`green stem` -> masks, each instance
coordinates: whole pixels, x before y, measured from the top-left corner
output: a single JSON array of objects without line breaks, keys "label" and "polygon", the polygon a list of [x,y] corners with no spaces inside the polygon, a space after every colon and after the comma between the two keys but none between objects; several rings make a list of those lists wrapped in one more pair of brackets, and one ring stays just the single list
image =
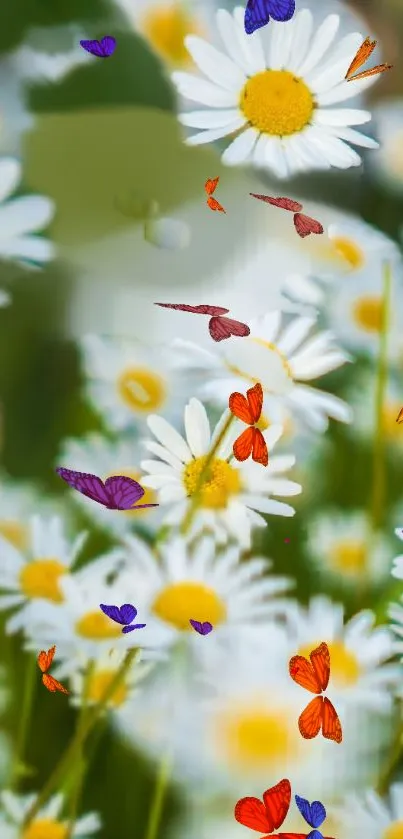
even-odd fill
[{"label": "green stem", "polygon": [[180,528],[181,535],[186,535],[191,527],[197,509],[200,491],[207,475],[211,464],[234,419],[234,415],[230,411],[227,419],[218,435],[214,444],[207,457],[198,479],[194,492],[192,496],[192,500]]},{"label": "green stem", "polygon": [[161,819],[163,806],[169,779],[171,764],[171,759],[169,755],[165,755],[162,759],[159,767],[154,792],[152,803],[149,816],[145,839],[156,839]]},{"label": "green stem", "polygon": [[26,743],[32,708],[37,676],[37,664],[36,657],[32,655],[29,660],[23,694],[23,701],[14,764],[11,784],[11,788],[16,792],[19,784],[19,772],[20,768],[24,763]]},{"label": "green stem", "polygon": [[[70,803],[69,822],[65,839],[69,839],[72,835],[77,817],[78,810],[86,769],[88,765],[84,760],[83,743],[78,750],[78,763],[77,774],[74,781],[70,799]],[[88,701],[91,681],[95,668],[95,661],[91,660],[88,665],[87,669],[84,676],[82,702],[77,727],[77,732],[84,725],[87,713],[91,714],[91,708],[88,712]]]},{"label": "green stem", "polygon": [[[382,797],[386,794],[389,788],[390,782],[394,775],[396,769],[399,764],[403,749],[403,724],[401,724],[397,735],[394,739],[392,749],[385,766],[381,773],[377,788],[377,793]],[[402,711],[401,706],[400,708],[400,714]]]},{"label": "green stem", "polygon": [[102,715],[117,688],[124,679],[138,652],[138,648],[133,648],[128,651],[120,668],[102,696],[100,701],[90,714],[86,715],[81,725],[77,729],[73,738],[57,764],[53,772],[33,803],[26,816],[23,825],[25,829],[33,820],[41,808],[46,802],[77,755],[89,734]]},{"label": "green stem", "polygon": [[383,412],[388,374],[388,364],[387,345],[392,278],[390,263],[385,263],[383,271],[382,318],[377,368],[375,408],[376,415],[375,422],[375,430],[373,454],[373,476],[371,506],[371,518],[373,530],[380,528],[382,524],[385,505],[385,492],[386,486],[385,481],[384,454]]}]

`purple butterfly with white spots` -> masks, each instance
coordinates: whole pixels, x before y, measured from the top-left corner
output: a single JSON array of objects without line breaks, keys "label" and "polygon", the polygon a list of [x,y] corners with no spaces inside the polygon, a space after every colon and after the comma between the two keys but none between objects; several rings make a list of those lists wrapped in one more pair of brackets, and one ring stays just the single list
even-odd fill
[{"label": "purple butterfly with white spots", "polygon": [[113,605],[100,604],[100,608],[104,614],[115,622],[123,626],[122,633],[126,634],[136,629],[144,628],[147,624],[132,624],[132,622],[135,618],[137,614],[137,609],[131,604],[124,604],[120,607]]},{"label": "purple butterfly with white spots", "polygon": [[158,504],[137,504],[146,491],[137,481],[125,476],[116,476],[110,477],[104,482],[94,474],[79,472],[62,467],[58,467],[56,471],[63,480],[82,494],[111,510],[119,510],[140,509],[159,506]]},{"label": "purple butterfly with white spots", "polygon": [[244,23],[245,33],[251,34],[268,23],[272,19],[279,22],[284,22],[288,21],[293,17],[295,10],[295,0],[248,0],[245,12]]},{"label": "purple butterfly with white spots", "polygon": [[104,58],[109,57],[114,53],[116,46],[116,39],[112,36],[107,35],[100,40],[80,40],[80,44],[86,51],[95,56]]}]

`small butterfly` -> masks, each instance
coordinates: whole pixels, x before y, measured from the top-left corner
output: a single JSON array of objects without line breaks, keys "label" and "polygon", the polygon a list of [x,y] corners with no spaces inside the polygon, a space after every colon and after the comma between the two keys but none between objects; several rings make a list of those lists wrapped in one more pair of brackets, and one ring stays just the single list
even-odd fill
[{"label": "small butterfly", "polygon": [[213,627],[211,623],[207,621],[205,622],[201,622],[190,618],[190,624],[195,630],[197,632],[202,635],[207,635],[212,631]]},{"label": "small butterfly", "polygon": [[268,465],[268,451],[266,443],[262,433],[254,424],[260,419],[263,402],[263,392],[261,384],[257,383],[255,386],[247,390],[246,397],[242,394],[237,392],[232,393],[229,398],[229,409],[235,416],[250,426],[236,440],[233,445],[233,451],[235,458],[239,461],[244,461],[252,455],[252,459],[256,462],[266,466]]},{"label": "small butterfly", "polygon": [[269,196],[258,194],[250,193],[251,196],[271,204],[279,208],[294,212],[293,220],[296,231],[301,238],[304,238],[312,233],[318,234],[322,234],[324,230],[320,222],[300,212],[303,208],[302,204],[289,198],[285,197],[274,198]]},{"label": "small butterfly", "polygon": [[113,605],[100,604],[100,608],[104,614],[115,622],[123,626],[122,633],[126,634],[136,629],[143,628],[147,625],[145,624],[132,624],[132,622],[135,618],[137,614],[137,609],[131,604],[124,604],[120,607]]},{"label": "small butterfly", "polygon": [[250,193],[251,196],[277,207],[293,212],[298,212],[303,209],[303,205],[298,202],[286,197],[281,197],[275,198],[261,194]]},{"label": "small butterfly", "polygon": [[351,81],[360,79],[385,72],[387,70],[392,69],[393,65],[384,64],[378,65],[368,70],[361,72],[354,76],[353,75],[367,60],[369,58],[376,46],[377,41],[371,41],[369,37],[367,37],[357,52],[347,71],[345,78],[347,81]]},{"label": "small butterfly", "polygon": [[205,183],[205,190],[208,196],[207,200],[207,204],[212,210],[221,212],[226,213],[225,209],[222,206],[215,198],[211,197],[215,190],[217,186],[219,181],[219,177],[212,179],[207,179]]},{"label": "small butterfly", "polygon": [[314,694],[319,694],[307,706],[299,717],[298,724],[301,735],[306,739],[311,739],[317,736],[322,727],[322,734],[325,738],[333,740],[339,744],[342,740],[342,727],[336,711],[329,699],[321,695],[327,688],[330,675],[330,654],[327,644],[323,642],[309,654],[310,661],[301,655],[293,656],[289,663],[289,671],[292,679],[298,684]]},{"label": "small butterfly", "polygon": [[[261,833],[270,834],[270,838],[276,836],[282,837],[288,834],[273,834],[273,831],[278,829],[283,823],[287,815],[289,809],[291,797],[291,786],[288,779],[284,779],[275,786],[266,790],[263,794],[263,802],[259,799],[251,796],[245,797],[239,800],[235,806],[234,815],[236,820],[243,825]],[[266,835],[263,839],[270,839]]]},{"label": "small butterfly", "polygon": [[245,9],[244,24],[245,32],[250,35],[256,30],[264,26],[269,22],[271,17],[274,21],[285,22],[289,20],[293,17],[295,10],[295,0],[249,0]]},{"label": "small butterfly", "polygon": [[397,423],[400,424],[403,422],[403,406],[400,410],[396,420]]},{"label": "small butterfly", "polygon": [[107,35],[100,40],[80,40],[80,44],[86,51],[95,56],[104,58],[109,57],[114,53],[116,46],[116,39],[112,36]]},{"label": "small butterfly", "polygon": [[51,692],[59,691],[65,694],[69,694],[69,691],[59,682],[50,675],[47,672],[52,663],[56,649],[56,646],[52,646],[48,651],[41,651],[37,657],[37,661],[42,674],[42,681],[46,688]]},{"label": "small butterfly", "polygon": [[[326,810],[323,804],[319,801],[313,801],[310,805],[309,801],[295,794],[295,801],[300,812],[305,820],[313,829],[305,839],[324,839],[323,834],[316,828],[320,827],[326,818]],[[327,836],[326,839],[330,839]]]},{"label": "small butterfly", "polygon": [[158,306],[200,314],[212,315],[209,324],[209,332],[214,341],[219,342],[232,336],[237,337],[244,337],[250,335],[250,328],[245,324],[236,320],[221,316],[229,311],[228,309],[216,306],[202,305],[196,306],[192,306],[184,304],[174,304],[154,303]]},{"label": "small butterfly", "polygon": [[55,471],[73,488],[90,499],[112,510],[119,510],[140,509],[158,506],[158,504],[139,504],[135,503],[144,495],[145,491],[137,481],[125,476],[114,476],[109,478],[104,482],[98,477],[90,473],[83,473],[58,466]]}]

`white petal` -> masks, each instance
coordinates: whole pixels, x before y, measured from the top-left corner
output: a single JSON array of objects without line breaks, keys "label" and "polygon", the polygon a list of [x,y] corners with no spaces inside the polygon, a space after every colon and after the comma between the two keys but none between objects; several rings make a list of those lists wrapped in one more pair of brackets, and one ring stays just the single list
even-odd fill
[{"label": "white petal", "polygon": [[208,418],[204,408],[201,412],[200,407],[201,403],[195,399],[191,399],[189,403],[185,408],[185,426],[187,441],[193,455],[197,458],[207,453],[209,448],[210,440],[210,427]]},{"label": "white petal", "polygon": [[189,448],[185,441],[177,431],[163,418],[157,415],[152,415],[148,417],[147,424],[159,442],[169,450],[184,463],[192,459],[192,456]]},{"label": "white petal", "polygon": [[293,38],[293,47],[287,65],[287,70],[294,73],[302,63],[306,56],[310,42],[313,25],[313,18],[310,9],[303,9],[295,16]]},{"label": "white petal", "polygon": [[231,123],[224,127],[217,129],[206,130],[191,136],[186,139],[186,144],[192,146],[199,145],[215,141],[224,137],[243,127],[245,124],[245,120],[243,116],[239,116]]},{"label": "white petal", "polygon": [[349,82],[345,80],[331,89],[318,94],[316,98],[319,105],[324,106],[331,105],[359,95],[374,84],[378,77],[376,76],[372,76],[370,77],[366,77],[361,80]]},{"label": "white petal", "polygon": [[295,350],[305,339],[316,322],[316,318],[303,317],[293,319],[290,323],[284,330],[280,338],[277,343],[280,351],[287,356],[290,356]]},{"label": "white petal", "polygon": [[269,489],[271,495],[290,497],[298,495],[303,491],[301,485],[296,482],[289,480],[277,478],[270,479]]},{"label": "white petal", "polygon": [[40,230],[47,226],[53,217],[55,210],[55,203],[49,199],[39,196],[29,196],[27,197],[20,197],[8,202],[0,207],[0,240],[10,238]]},{"label": "white petal", "polygon": [[340,19],[339,15],[334,15],[328,16],[318,28],[315,35],[310,49],[307,56],[300,66],[296,70],[296,74],[305,78],[312,69],[317,65],[329,48],[334,39],[339,27]]},{"label": "white petal", "polygon": [[56,252],[54,245],[46,239],[38,236],[28,235],[5,241],[0,240],[0,254],[9,258],[22,261],[26,260],[36,263],[43,263],[51,261],[54,257]]},{"label": "white petal", "polygon": [[228,109],[224,110],[218,110],[214,111],[210,110],[192,111],[188,113],[181,114],[178,118],[180,123],[185,126],[202,129],[219,128],[229,125],[239,116],[239,111],[235,109]]},{"label": "white petal", "polygon": [[278,178],[287,178],[290,174],[283,146],[279,137],[268,137],[265,148],[265,164],[271,168]]},{"label": "white petal", "polygon": [[184,41],[185,45],[199,69],[213,82],[230,91],[238,93],[247,81],[246,75],[233,61],[203,39],[194,35],[188,35]]},{"label": "white petal", "polygon": [[282,138],[282,142],[286,159],[288,170],[291,174],[295,174],[299,172],[304,172],[308,169],[314,168],[315,164],[315,158],[312,149],[302,142],[301,143],[302,134],[297,134]]},{"label": "white petal", "polygon": [[261,496],[255,496],[249,495],[247,501],[245,498],[245,503],[253,509],[265,514],[279,515],[292,517],[295,513],[295,510],[289,505],[282,502],[279,502],[269,498],[265,498]]},{"label": "white petal", "polygon": [[164,447],[159,444],[152,441],[145,441],[145,448],[151,452],[178,471],[182,471],[183,465],[180,459],[174,455]]},{"label": "white petal", "polygon": [[237,165],[246,161],[252,153],[259,135],[254,128],[249,128],[236,137],[231,143],[224,152],[222,156],[222,162],[228,165]]},{"label": "white petal", "polygon": [[322,149],[318,144],[317,139],[317,135],[318,129],[314,126],[308,126],[303,132],[297,135],[297,138],[301,147],[301,150],[306,156],[309,161],[312,168],[324,169],[325,170],[330,168],[330,163],[327,158]]},{"label": "white petal", "polygon": [[[143,476],[142,481],[143,486],[147,488],[158,490],[166,486],[178,483],[178,475],[154,474],[151,475]],[[143,463],[141,463],[141,468],[144,468]]]},{"label": "white petal", "polygon": [[337,128],[326,127],[326,132],[341,139],[359,146],[372,149],[376,149],[379,148],[380,143],[368,136],[348,127],[341,128],[337,127]]},{"label": "white petal", "polygon": [[268,57],[268,68],[274,70],[280,70],[286,67],[290,54],[293,38],[294,20],[284,22],[279,22],[271,21],[270,25],[271,29],[270,34],[270,45]]},{"label": "white petal", "polygon": [[149,476],[154,474],[159,475],[173,476],[177,479],[178,478],[177,471],[173,469],[170,465],[154,460],[142,460],[140,464],[141,469],[145,471]]},{"label": "white petal", "polygon": [[9,157],[0,158],[0,202],[5,201],[15,190],[20,180],[21,174],[21,164],[17,159]]},{"label": "white petal", "polygon": [[172,79],[181,95],[191,100],[208,106],[221,108],[226,107],[236,107],[238,104],[239,94],[227,91],[210,82],[187,73],[176,72],[172,74]]},{"label": "white petal", "polygon": [[361,160],[357,153],[350,148],[342,141],[325,133],[323,130],[311,126],[310,131],[311,140],[315,143],[328,160],[331,165],[342,169],[361,164]]},{"label": "white petal", "polygon": [[368,111],[357,109],[340,108],[324,109],[320,108],[315,111],[314,116],[313,124],[328,126],[339,126],[343,127],[350,125],[356,125],[363,124],[371,120],[371,113]]},{"label": "white petal", "polygon": [[[228,54],[238,66],[242,68],[246,75],[253,75],[265,69],[265,59],[260,37],[257,40],[253,39],[253,44],[248,41],[243,27],[244,9],[234,9],[233,17],[228,11],[221,9],[218,10],[216,18],[219,32]],[[239,12],[241,12],[242,24],[242,28],[238,25]]]},{"label": "white petal", "polygon": [[305,75],[306,82],[312,91],[317,94],[330,89],[343,80],[349,66],[353,57],[362,43],[363,39],[360,33],[352,33],[347,36],[339,43],[326,64],[319,67],[310,73]]}]

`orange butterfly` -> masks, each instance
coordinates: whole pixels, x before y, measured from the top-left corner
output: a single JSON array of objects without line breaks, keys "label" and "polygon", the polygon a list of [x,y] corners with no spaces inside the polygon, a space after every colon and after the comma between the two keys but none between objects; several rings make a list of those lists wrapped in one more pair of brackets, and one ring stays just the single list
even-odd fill
[{"label": "orange butterfly", "polygon": [[[293,656],[289,663],[289,672],[294,681],[314,694],[322,694],[327,688],[330,675],[330,654],[327,644],[323,642],[309,654],[310,661],[301,655]],[[299,717],[298,724],[301,735],[306,739],[311,739],[317,736],[321,728],[323,736],[338,743],[342,742],[342,727],[336,711],[330,700],[325,697],[318,695],[308,705]]]},{"label": "orange butterfly", "polygon": [[212,179],[207,179],[205,183],[205,190],[208,196],[207,200],[207,204],[212,210],[221,212],[226,213],[225,209],[222,206],[215,198],[211,197],[215,190],[217,186],[219,181],[219,177]]},{"label": "orange butterfly", "polygon": [[268,449],[263,435],[259,429],[255,427],[255,423],[259,421],[261,415],[263,400],[263,392],[261,384],[257,383],[255,386],[247,390],[246,397],[242,394],[237,392],[232,393],[229,398],[229,409],[235,416],[250,426],[237,438],[233,445],[233,451],[235,458],[239,461],[244,461],[252,455],[252,459],[256,462],[266,466],[268,465]]},{"label": "orange butterfly", "polygon": [[376,46],[377,42],[375,41],[371,41],[369,37],[367,37],[357,52],[346,73],[345,79],[349,81],[356,80],[382,73],[392,68],[393,65],[384,64],[378,65],[370,69],[353,76],[353,73],[361,67],[365,63],[372,53]]},{"label": "orange butterfly", "polygon": [[51,665],[53,660],[56,649],[56,646],[52,646],[47,652],[42,651],[38,654],[37,661],[42,674],[42,681],[46,688],[51,692],[59,691],[65,694],[69,694],[69,691],[59,682],[47,673],[47,671]]},{"label": "orange butterfly", "polygon": [[399,412],[398,416],[396,420],[397,423],[400,424],[403,422],[403,408],[401,408]]}]

